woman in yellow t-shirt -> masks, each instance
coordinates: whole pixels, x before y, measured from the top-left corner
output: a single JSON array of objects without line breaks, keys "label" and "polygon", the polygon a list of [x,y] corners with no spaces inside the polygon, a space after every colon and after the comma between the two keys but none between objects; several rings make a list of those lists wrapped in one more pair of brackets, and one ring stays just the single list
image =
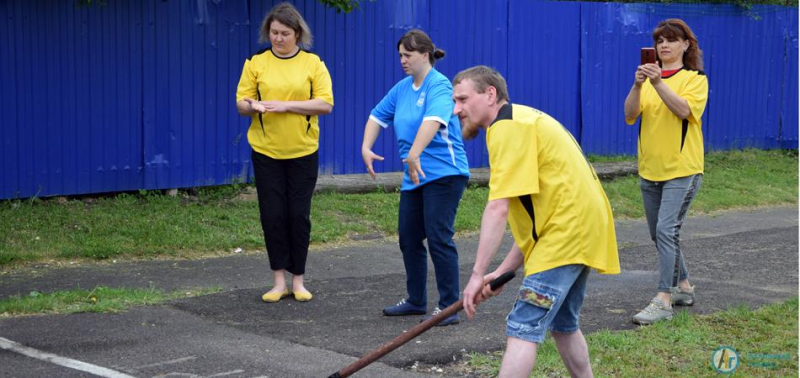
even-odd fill
[{"label": "woman in yellow t-shirt", "polygon": [[694,287],[688,282],[688,273],[680,247],[679,232],[690,205],[701,185],[703,176],[703,140],[701,119],[708,99],[708,82],[703,70],[702,53],[695,35],[686,23],[678,19],[669,19],[659,23],[652,35],[658,59],[656,63],[648,63],[637,67],[634,83],[625,101],[624,109],[627,124],[633,125],[641,114],[638,147],[638,157],[641,192],[650,233],[659,253],[659,281],[657,294],[645,309],[634,316],[633,321],[639,324],[651,324],[662,319],[671,319],[673,312],[672,305],[693,305],[695,298]]},{"label": "woman in yellow t-shirt", "polygon": [[245,61],[236,96],[238,113],[252,119],[247,135],[251,147],[261,221],[271,268],[273,272],[273,287],[261,297],[264,302],[276,302],[289,295],[285,275],[287,271],[292,274],[292,293],[297,301],[309,301],[313,296],[304,286],[304,275],[311,230],[310,215],[311,200],[318,174],[318,156],[319,136],[318,115],[331,113],[333,105],[332,84],[327,68],[317,55],[304,50],[311,47],[312,35],[306,23],[296,9],[288,3],[281,3],[274,7],[265,18],[260,29],[260,42],[270,41],[271,47],[258,52]]}]

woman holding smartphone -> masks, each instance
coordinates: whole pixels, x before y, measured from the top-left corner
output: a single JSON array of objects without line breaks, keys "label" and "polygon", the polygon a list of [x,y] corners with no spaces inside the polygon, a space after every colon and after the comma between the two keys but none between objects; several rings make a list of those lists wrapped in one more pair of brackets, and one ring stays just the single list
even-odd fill
[{"label": "woman holding smartphone", "polygon": [[[651,324],[664,319],[671,319],[673,314],[672,305],[694,305],[695,290],[688,280],[688,273],[680,247],[679,231],[693,199],[701,186],[704,166],[704,150],[701,120],[708,98],[708,82],[703,70],[702,53],[696,36],[683,20],[669,19],[659,23],[652,34],[657,57],[656,63],[644,63],[636,68],[633,85],[625,101],[624,108],[626,123],[633,125],[641,114],[638,148],[638,164],[642,197],[650,233],[659,253],[659,277],[657,294],[644,309],[632,318],[636,324]],[[643,51],[643,59],[647,54]]]},{"label": "woman holding smartphone", "polygon": [[[406,283],[408,296],[395,305],[384,308],[383,313],[387,316],[421,315],[427,312],[427,270],[428,252],[434,265],[439,298],[438,306],[427,316],[432,316],[459,300],[459,272],[457,248],[453,240],[456,211],[469,177],[468,163],[461,137],[462,133],[458,117],[453,116],[452,86],[449,80],[433,67],[437,59],[444,58],[444,51],[436,48],[427,34],[420,30],[411,30],[404,35],[396,45],[403,71],[409,76],[398,82],[372,110],[366,125],[362,147],[362,155],[367,171],[375,178],[373,162],[384,160],[371,150],[382,128],[392,126],[396,135],[401,156],[406,167],[400,197],[398,227],[399,241],[406,271]],[[454,314],[437,325],[441,326],[459,323],[458,315]]]}]

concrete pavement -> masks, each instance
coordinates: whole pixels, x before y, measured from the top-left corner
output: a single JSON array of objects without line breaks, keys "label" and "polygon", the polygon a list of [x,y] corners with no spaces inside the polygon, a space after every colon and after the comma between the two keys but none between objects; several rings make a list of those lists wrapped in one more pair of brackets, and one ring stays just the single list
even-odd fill
[{"label": "concrete pavement", "polygon": [[[0,318],[0,336],[39,350],[110,369],[131,376],[325,377],[416,324],[419,317],[381,317],[380,309],[404,297],[404,274],[400,252],[393,240],[376,240],[352,246],[313,252],[308,259],[307,284],[316,298],[305,304],[286,299],[276,304],[263,304],[259,298],[271,276],[265,255],[240,255],[204,260],[131,262],[62,268],[30,267],[0,276],[0,299],[34,290],[43,292],[101,285],[116,287],[154,287],[164,290],[220,286],[222,293],[175,301],[161,306],[140,307],[121,314],[85,314]],[[742,304],[756,307],[798,296],[798,211],[796,206],[725,212],[711,216],[689,217],[682,231],[683,245],[692,281],[697,285],[698,303],[687,311],[702,315]],[[446,365],[469,351],[499,350],[504,346],[503,320],[512,304],[519,277],[508,284],[511,289],[481,306],[475,320],[433,329],[370,366],[355,377],[396,377],[456,374]],[[642,220],[624,220],[617,223],[623,274],[611,276],[592,274],[582,315],[583,332],[634,328],[630,318],[654,296],[656,276],[656,253]],[[90,376],[75,370],[0,349],[0,376]],[[462,286],[468,277],[477,244],[477,235],[459,237]],[[438,296],[432,289],[428,297],[432,309]],[[495,260],[501,260],[510,238]],[[442,372],[431,372],[430,366],[442,367]],[[413,370],[415,362],[426,368]],[[429,287],[436,287],[431,273]]]}]

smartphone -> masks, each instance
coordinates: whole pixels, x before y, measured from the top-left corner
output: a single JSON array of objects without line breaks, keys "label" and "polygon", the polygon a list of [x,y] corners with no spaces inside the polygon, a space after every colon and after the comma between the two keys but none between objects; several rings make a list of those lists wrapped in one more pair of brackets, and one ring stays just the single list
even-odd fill
[{"label": "smartphone", "polygon": [[641,48],[641,65],[647,64],[650,63],[656,63],[656,53],[654,48],[650,47],[643,47],[645,48]]}]

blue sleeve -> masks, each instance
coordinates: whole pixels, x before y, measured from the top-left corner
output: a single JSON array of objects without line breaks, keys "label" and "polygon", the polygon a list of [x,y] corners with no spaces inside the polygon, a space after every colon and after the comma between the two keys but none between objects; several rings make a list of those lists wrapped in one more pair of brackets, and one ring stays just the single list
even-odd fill
[{"label": "blue sleeve", "polygon": [[454,104],[452,97],[452,88],[449,82],[443,81],[432,84],[426,96],[426,108],[423,117],[423,121],[434,120],[442,124],[443,127],[447,127],[453,112]]},{"label": "blue sleeve", "polygon": [[375,107],[370,114],[370,118],[379,124],[384,128],[389,127],[393,122],[395,114],[397,98],[397,89],[398,85],[395,85]]}]

